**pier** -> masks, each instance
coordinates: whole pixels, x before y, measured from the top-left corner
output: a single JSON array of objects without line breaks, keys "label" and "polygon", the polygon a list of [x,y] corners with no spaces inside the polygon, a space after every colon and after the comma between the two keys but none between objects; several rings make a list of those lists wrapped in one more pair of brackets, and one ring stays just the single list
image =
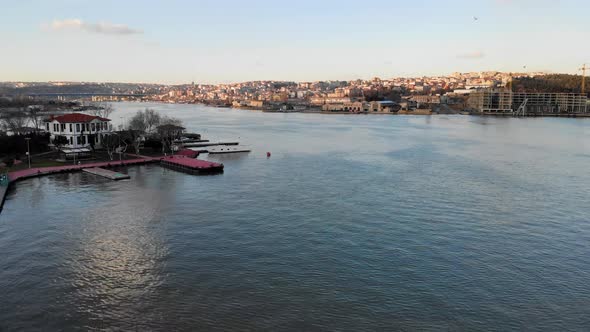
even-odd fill
[{"label": "pier", "polygon": [[190,174],[210,174],[223,173],[224,164],[191,158],[190,156],[178,155],[173,156],[153,157],[140,156],[136,159],[117,161],[111,161],[99,162],[76,165],[68,165],[25,169],[8,173],[8,178],[5,183],[0,184],[0,212],[2,209],[6,195],[11,185],[16,182],[22,180],[47,175],[83,171],[115,180],[119,180],[129,178],[128,175],[108,170],[104,168],[132,166],[153,163],[158,163],[162,166],[172,169]]},{"label": "pier", "polygon": [[127,174],[124,174],[97,167],[92,167],[94,168],[84,168],[83,171],[92,174],[110,179],[115,181],[124,179],[128,179],[131,177]]},{"label": "pier", "polygon": [[201,160],[183,156],[173,155],[174,156],[156,157],[144,157],[136,159],[117,161],[112,161],[100,162],[77,165],[69,165],[49,167],[26,169],[8,173],[10,183],[20,180],[39,176],[59,173],[80,171],[91,168],[105,168],[140,165],[150,163],[159,163],[166,166],[177,167],[183,170],[188,169],[203,173],[207,172],[212,173],[218,172],[223,170],[223,164]]}]

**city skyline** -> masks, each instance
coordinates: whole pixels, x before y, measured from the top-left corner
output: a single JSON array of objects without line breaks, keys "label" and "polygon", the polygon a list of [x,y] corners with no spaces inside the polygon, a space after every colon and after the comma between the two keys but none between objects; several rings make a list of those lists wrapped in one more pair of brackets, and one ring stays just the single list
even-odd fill
[{"label": "city skyline", "polygon": [[590,45],[578,42],[590,26],[585,17],[587,3],[572,0],[560,2],[516,0],[452,1],[444,3],[425,1],[410,3],[370,1],[360,6],[347,1],[314,3],[307,1],[280,5],[266,1],[244,4],[234,1],[222,5],[205,2],[193,3],[182,1],[159,3],[105,1],[101,2],[61,0],[48,2],[29,1],[5,5],[14,13],[0,23],[0,34],[7,45],[0,68],[2,81],[139,82],[148,83],[181,84],[194,81],[209,84],[266,80],[285,81],[350,80],[378,77],[413,77],[447,75],[453,72],[494,71],[511,72],[527,72],[538,71],[577,74],[577,68],[590,59]]},{"label": "city skyline", "polygon": [[11,80],[0,81],[3,84],[16,84],[23,83],[24,85],[35,84],[43,85],[47,84],[52,85],[66,85],[89,84],[109,84],[152,85],[169,86],[167,87],[196,85],[209,86],[220,86],[246,84],[257,82],[276,82],[301,84],[302,83],[325,82],[353,82],[360,81],[365,82],[377,79],[384,81],[403,80],[415,80],[445,78],[455,77],[457,75],[465,76],[477,74],[481,76],[486,74],[495,73],[506,76],[515,77],[529,77],[542,76],[554,74],[560,75],[565,73],[534,72],[530,71],[526,72],[506,72],[495,70],[481,70],[483,71],[461,72],[452,72],[435,75],[407,76],[401,76],[381,77],[377,76],[365,78],[345,79],[337,79],[331,80],[327,79],[305,80],[298,81],[294,80],[276,80],[270,79],[266,80],[262,79],[244,81],[208,82],[201,82],[195,81],[174,83],[127,81],[73,81],[59,80],[39,81]]}]

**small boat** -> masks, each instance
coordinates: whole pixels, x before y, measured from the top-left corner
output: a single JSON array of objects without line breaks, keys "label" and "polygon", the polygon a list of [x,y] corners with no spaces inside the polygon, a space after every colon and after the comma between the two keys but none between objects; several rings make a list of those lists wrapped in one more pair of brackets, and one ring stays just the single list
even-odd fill
[{"label": "small boat", "polygon": [[216,146],[208,148],[208,153],[211,154],[220,154],[237,153],[241,153],[250,152],[251,150],[245,147],[239,146]]}]

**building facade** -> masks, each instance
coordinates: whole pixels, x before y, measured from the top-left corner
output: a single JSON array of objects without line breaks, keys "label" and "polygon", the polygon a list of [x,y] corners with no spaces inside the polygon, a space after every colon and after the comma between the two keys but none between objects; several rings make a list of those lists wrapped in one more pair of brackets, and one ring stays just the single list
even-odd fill
[{"label": "building facade", "polygon": [[364,103],[360,102],[351,102],[347,103],[331,104],[326,104],[322,105],[322,111],[327,112],[350,112],[357,113],[366,111],[366,108]]},{"label": "building facade", "polygon": [[584,94],[570,93],[513,93],[512,96],[513,109],[518,107],[526,101],[526,112],[530,114],[579,114],[587,112],[587,98]]},{"label": "building facade", "polygon": [[469,94],[469,98],[467,104],[470,109],[483,113],[513,113],[512,102],[512,91],[508,90],[477,90]]},{"label": "building facade", "polygon": [[65,148],[81,148],[90,147],[93,143],[95,147],[100,148],[104,137],[112,132],[112,126],[109,119],[99,117],[80,113],[73,113],[57,116],[53,116],[45,120],[45,129],[50,135],[51,143],[58,136],[65,136],[69,144],[64,145]]}]

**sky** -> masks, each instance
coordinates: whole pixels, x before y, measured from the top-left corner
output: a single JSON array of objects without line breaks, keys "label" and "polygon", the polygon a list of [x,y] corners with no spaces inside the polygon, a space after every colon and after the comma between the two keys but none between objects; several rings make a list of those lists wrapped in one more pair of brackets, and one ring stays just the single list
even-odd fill
[{"label": "sky", "polygon": [[362,1],[328,0],[269,1],[265,0],[169,0],[165,1],[135,0],[0,0],[0,81],[67,81],[180,83],[220,83],[259,80],[311,81],[320,80],[344,80],[406,76],[440,75],[461,72],[494,70],[512,72],[535,71],[576,73],[583,63],[590,63],[589,21],[590,0],[366,0]]}]

